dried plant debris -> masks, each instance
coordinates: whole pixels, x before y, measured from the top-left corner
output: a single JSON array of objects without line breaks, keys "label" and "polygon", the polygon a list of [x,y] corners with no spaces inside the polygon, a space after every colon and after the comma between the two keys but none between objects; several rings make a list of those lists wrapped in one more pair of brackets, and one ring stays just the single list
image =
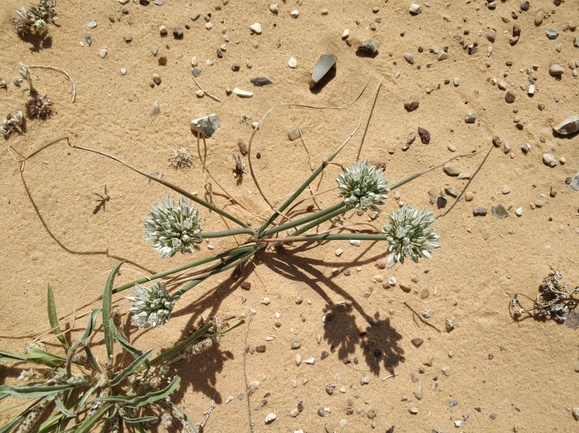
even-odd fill
[{"label": "dried plant debris", "polygon": [[0,126],[0,132],[7,138],[15,129],[20,131],[24,121],[22,112],[18,111],[14,116],[8,114],[2,122]]},{"label": "dried plant debris", "polygon": [[572,316],[579,301],[579,298],[575,296],[579,294],[579,286],[572,288],[561,283],[562,275],[560,268],[550,272],[549,276],[544,279],[539,287],[539,292],[535,301],[529,298],[534,304],[532,308],[523,308],[519,299],[520,294],[516,294],[511,298],[510,305],[510,311],[512,316],[515,320],[519,320],[525,317],[532,317],[539,320],[553,319],[560,323],[564,323],[568,317]]},{"label": "dried plant debris", "polygon": [[40,95],[36,90],[32,89],[30,91],[30,99],[27,103],[27,113],[29,118],[39,118],[44,120],[51,116],[52,112],[52,102],[46,95],[44,96]]},{"label": "dried plant debris", "polygon": [[246,174],[246,166],[238,155],[232,154],[232,158],[235,163],[234,174],[235,178],[242,177],[245,172]]},{"label": "dried plant debris", "polygon": [[16,11],[16,13],[12,20],[14,28],[20,36],[25,36],[31,34],[35,34],[44,37],[48,32],[48,23],[54,23],[58,18],[54,7],[56,0],[40,0],[38,6],[36,7],[31,6],[29,10],[23,7]]},{"label": "dried plant debris", "polygon": [[192,164],[193,156],[189,152],[187,148],[182,147],[172,151],[170,162],[173,167],[177,169],[189,168]]}]

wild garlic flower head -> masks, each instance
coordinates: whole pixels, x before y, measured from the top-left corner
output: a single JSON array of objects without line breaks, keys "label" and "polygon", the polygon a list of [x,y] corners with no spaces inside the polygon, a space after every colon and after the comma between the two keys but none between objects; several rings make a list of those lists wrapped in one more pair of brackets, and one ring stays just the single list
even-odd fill
[{"label": "wild garlic flower head", "polygon": [[128,311],[134,313],[131,319],[132,323],[136,325],[140,329],[157,326],[159,323],[164,324],[168,322],[174,305],[177,298],[169,294],[163,282],[157,282],[148,287],[135,284],[134,291],[135,295],[126,297],[135,304]]},{"label": "wild garlic flower head", "polygon": [[345,173],[339,175],[336,179],[339,187],[340,195],[344,197],[344,203],[352,205],[358,209],[364,211],[369,208],[377,211],[377,204],[382,204],[382,200],[386,198],[389,191],[386,185],[388,181],[384,178],[383,170],[379,169],[374,166],[368,167],[368,159],[362,161],[353,163],[351,168],[345,168]]},{"label": "wild garlic flower head", "polygon": [[403,207],[394,212],[390,216],[390,224],[384,226],[381,232],[387,235],[387,239],[389,243],[388,251],[394,253],[394,261],[403,263],[405,257],[411,257],[416,263],[420,257],[431,258],[431,254],[433,250],[441,246],[438,242],[440,238],[433,230],[427,227],[436,221],[433,213],[425,209],[415,209],[405,204]]},{"label": "wild garlic flower head", "polygon": [[175,206],[173,196],[168,196],[161,202],[154,203],[150,210],[151,217],[145,219],[145,223],[143,228],[145,235],[145,240],[151,242],[162,258],[171,257],[177,252],[186,253],[193,253],[199,247],[195,244],[201,241],[200,235],[202,228],[200,224],[201,220],[198,216],[198,210],[190,206],[190,202],[186,199],[180,198],[177,206]]}]

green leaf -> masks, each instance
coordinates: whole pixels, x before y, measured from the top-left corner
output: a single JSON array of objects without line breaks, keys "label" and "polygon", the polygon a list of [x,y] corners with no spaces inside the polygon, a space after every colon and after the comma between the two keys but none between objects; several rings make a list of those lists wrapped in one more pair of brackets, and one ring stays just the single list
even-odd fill
[{"label": "green leaf", "polygon": [[44,401],[44,397],[43,399],[37,401],[30,405],[17,416],[12,419],[9,423],[1,427],[0,428],[0,433],[7,433],[11,431],[15,427],[25,420],[29,413],[33,411],[36,407]]},{"label": "green leaf", "polygon": [[3,349],[0,349],[0,360],[5,361],[9,361],[18,362],[25,361],[27,360],[26,356],[17,354],[7,351]]},{"label": "green leaf", "polygon": [[115,277],[123,263],[124,262],[119,262],[113,269],[109,275],[104,289],[102,307],[102,313],[104,336],[107,353],[109,359],[113,357],[113,344],[114,342],[111,330],[109,324],[111,320],[112,300],[112,290]]},{"label": "green leaf", "polygon": [[92,309],[87,326],[83,335],[71,345],[67,352],[67,361],[66,365],[67,375],[70,376],[71,374],[71,367],[72,359],[75,353],[81,345],[88,344],[88,340],[90,336],[96,328],[97,318],[102,309],[98,308],[93,310]]},{"label": "green leaf", "polygon": [[121,412],[120,414],[121,418],[126,422],[132,424],[147,422],[158,421],[159,417],[157,416],[146,416],[135,418],[131,418],[124,416]]},{"label": "green leaf", "polygon": [[146,361],[153,351],[153,349],[150,350],[144,353],[133,361],[130,365],[125,368],[110,381],[110,386],[116,386],[124,379],[134,372],[138,367]]},{"label": "green leaf", "polygon": [[170,384],[165,388],[161,390],[150,392],[144,395],[126,396],[122,396],[118,395],[116,396],[100,397],[93,400],[91,402],[103,401],[109,403],[121,403],[122,406],[135,407],[151,404],[170,395],[177,387],[180,382],[180,376],[174,376]]},{"label": "green leaf", "polygon": [[50,285],[48,285],[47,296],[47,301],[48,317],[49,321],[52,331],[61,343],[65,350],[69,349],[69,344],[65,338],[60,328],[56,308],[53,289]]},{"label": "green leaf", "polygon": [[214,322],[209,322],[184,340],[170,349],[164,352],[149,362],[152,365],[156,365],[164,361],[168,360],[174,356],[182,352],[186,347],[194,342],[206,333],[210,329],[214,326]]},{"label": "green leaf", "polygon": [[94,424],[102,418],[105,413],[109,410],[112,404],[105,404],[89,417],[82,422],[76,426],[76,433],[89,433]]},{"label": "green leaf", "polygon": [[26,356],[26,360],[31,362],[38,363],[54,368],[62,365],[66,362],[66,358],[53,354],[37,348],[33,347],[28,352]]},{"label": "green leaf", "polygon": [[74,388],[74,385],[66,384],[68,385],[55,385],[49,386],[45,385],[39,386],[24,386],[14,387],[7,385],[0,385],[0,396],[5,395],[9,395],[16,398],[23,398],[30,399],[43,397],[55,394]]},{"label": "green leaf", "polygon": [[[119,343],[122,347],[136,358],[140,357],[143,353],[141,350],[131,345],[127,339],[120,332],[116,327],[112,321],[109,324],[114,337]],[[149,363],[150,362],[146,361],[147,368],[149,368]]]},{"label": "green leaf", "polygon": [[56,396],[55,403],[58,408],[63,415],[69,418],[72,418],[76,417],[76,413],[71,412],[66,408],[64,404],[60,398],[60,396]]},{"label": "green leaf", "polygon": [[178,406],[173,403],[169,401],[165,403],[169,408],[176,418],[180,420],[183,424],[187,424],[189,428],[192,433],[197,433],[197,430],[195,426],[189,418]]}]

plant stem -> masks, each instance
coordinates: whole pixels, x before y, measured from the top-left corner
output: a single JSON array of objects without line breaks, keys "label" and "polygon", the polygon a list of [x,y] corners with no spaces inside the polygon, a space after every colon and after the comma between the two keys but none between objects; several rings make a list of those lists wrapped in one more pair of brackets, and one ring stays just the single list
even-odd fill
[{"label": "plant stem", "polygon": [[268,230],[262,233],[262,236],[269,236],[276,233],[304,224],[322,217],[343,207],[345,203],[341,202],[336,204],[318,212],[294,221],[290,221]]},{"label": "plant stem", "polygon": [[254,231],[250,228],[237,228],[239,229],[234,229],[222,231],[212,232],[206,232],[208,233],[202,232],[200,234],[201,238],[205,239],[212,238],[217,238],[237,235],[244,234],[255,235]]},{"label": "plant stem", "polygon": [[236,256],[226,260],[217,265],[212,269],[197,276],[183,287],[173,294],[176,297],[180,297],[189,290],[197,285],[210,276],[219,273],[236,266],[242,263],[248,259],[256,253],[263,246],[257,245],[252,246],[253,250],[248,252],[238,254]]},{"label": "plant stem", "polygon": [[193,262],[165,271],[153,275],[149,277],[142,278],[123,285],[118,287],[113,290],[113,293],[118,293],[127,289],[134,287],[135,284],[140,284],[145,283],[177,273],[215,260],[219,260],[230,256],[235,255],[249,251],[254,251],[256,247],[255,245],[249,245],[240,247],[230,250]]},{"label": "plant stem", "polygon": [[[369,234],[357,233],[343,234],[324,234],[307,236],[293,237],[287,239],[288,241],[295,242],[293,241],[302,242],[321,241],[342,240],[364,240],[379,241],[383,241],[387,240],[387,236],[383,234]],[[263,239],[264,242],[268,242],[268,239]],[[276,242],[281,242],[278,238]]]},{"label": "plant stem", "polygon": [[342,214],[351,209],[351,206],[340,202],[341,206],[338,209],[328,214],[317,220],[313,221],[313,222],[302,227],[288,236],[293,237],[299,235],[324,222],[332,218]]}]

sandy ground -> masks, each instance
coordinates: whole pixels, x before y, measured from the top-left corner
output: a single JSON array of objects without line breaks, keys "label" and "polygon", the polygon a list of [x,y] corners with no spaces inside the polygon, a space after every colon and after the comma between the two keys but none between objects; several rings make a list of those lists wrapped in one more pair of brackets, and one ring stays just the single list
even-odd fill
[{"label": "sandy ground", "polygon": [[[310,163],[318,164],[356,131],[335,162],[348,166],[357,156],[385,164],[390,183],[461,154],[477,153],[452,162],[472,179],[451,178],[439,167],[392,193],[373,224],[380,228],[400,202],[433,210],[442,245],[430,259],[379,270],[374,263],[385,258],[386,244],[363,242],[358,248],[345,241],[262,253],[247,267],[241,280],[233,281],[227,272],[204,282],[181,298],[169,324],[132,335],[136,345],[161,351],[187,334],[202,317],[257,314],[227,335],[217,347],[176,366],[183,380],[173,399],[198,423],[215,399],[205,432],[324,431],[393,431],[578,432],[571,408],[579,407],[578,330],[551,320],[512,320],[508,306],[514,292],[535,299],[542,279],[559,266],[565,283],[574,287],[579,283],[579,194],[564,182],[579,172],[579,137],[553,135],[552,127],[571,114],[579,114],[579,81],[568,64],[578,60],[579,3],[531,0],[528,12],[520,11],[520,1],[497,1],[494,11],[483,0],[432,2],[418,16],[409,15],[409,1],[281,1],[276,15],[265,1],[165,1],[164,5],[57,0],[58,26],[50,26],[49,37],[41,43],[19,39],[10,21],[21,0],[3,0],[0,4],[0,76],[8,85],[0,91],[1,116],[24,109],[28,94],[12,84],[20,63],[64,67],[76,84],[76,101],[71,103],[70,82],[57,71],[32,68],[34,87],[53,101],[53,115],[44,121],[27,118],[25,131],[4,139],[0,160],[1,277],[0,347],[22,354],[25,343],[47,330],[46,287],[52,285],[61,316],[93,308],[112,266],[124,259],[119,283],[189,262],[191,255],[162,260],[143,239],[142,226],[150,205],[170,192],[109,159],[57,143],[27,160],[23,173],[10,155],[26,155],[65,135],[73,144],[108,152],[146,172],[162,172],[163,178],[201,196],[211,190],[216,204],[257,225],[270,210],[249,175],[238,185],[232,171],[239,140],[248,143],[254,123],[272,108],[287,103],[329,108],[278,107],[266,119],[252,142],[251,163],[264,194],[274,204],[286,197],[310,174]],[[215,179],[204,178],[189,121],[213,113],[218,114],[222,127],[208,140],[207,167]],[[324,52],[338,56],[335,76],[316,92],[308,89],[312,68]],[[342,168],[332,165],[317,188],[324,206],[337,201],[334,179]],[[430,203],[429,190],[438,195],[450,186],[473,196],[472,201],[448,199],[445,209]],[[167,163],[173,149],[186,146],[195,156],[191,169],[175,170]],[[358,56],[356,46],[369,38],[381,43],[376,57]],[[401,147],[420,126],[430,131],[430,145],[417,140],[404,152]],[[193,55],[199,60],[198,84],[221,101],[199,96],[191,72]],[[205,230],[225,229],[222,219],[201,209]],[[96,214],[93,192],[103,192],[105,184],[111,200]],[[1,366],[1,380],[12,384],[20,369]],[[552,169],[542,162],[543,152],[566,160]],[[502,81],[517,95],[514,103],[505,103],[505,92],[495,84]],[[489,210],[499,201],[508,211],[508,218],[498,219]],[[226,94],[226,87],[253,91],[251,99]],[[215,239],[213,253],[235,245],[234,240]],[[259,390],[247,400],[245,380],[260,382]],[[512,144],[510,153],[492,145],[494,135]],[[274,84],[255,88],[249,79],[266,76]],[[287,131],[300,127],[304,140],[289,141]],[[427,326],[412,311],[432,310]],[[395,277],[399,284],[386,290],[378,280]],[[548,74],[553,63],[565,69],[560,79]],[[301,398],[305,409],[295,418],[289,413]],[[518,43],[510,44],[514,24],[522,28]],[[347,214],[347,223],[366,223],[369,219]],[[536,95],[526,94],[530,75],[535,79]],[[125,314],[130,304],[118,295],[118,309]],[[183,40],[172,38],[176,25],[184,28]],[[416,111],[406,112],[404,102],[419,101]],[[533,21],[540,10],[548,15],[538,27]],[[322,316],[332,310],[334,319],[323,328]],[[296,353],[316,363],[296,365]],[[263,34],[252,34],[249,26],[259,21]],[[488,216],[474,217],[476,207],[488,208]],[[456,327],[446,333],[445,320],[453,317]],[[467,112],[477,113],[475,123],[465,123]],[[557,40],[546,37],[548,28],[559,31]],[[161,75],[161,85],[150,86],[154,73]],[[206,243],[195,257],[211,255]],[[299,350],[289,348],[294,338],[302,339]],[[278,416],[270,425],[263,421],[269,412]],[[265,353],[243,352],[265,344]],[[242,280],[252,283],[249,292],[238,287]],[[494,44],[486,39],[491,29],[497,29]],[[349,299],[353,307],[343,310],[337,305]],[[162,24],[169,28],[169,36],[159,36]],[[161,113],[148,114],[155,100]],[[291,56],[298,61],[295,70],[287,66]],[[524,142],[532,146],[526,155],[520,150]],[[337,386],[332,396],[325,391],[328,384]],[[219,59],[216,52],[223,43],[227,46]],[[233,205],[222,190],[237,198]],[[425,340],[417,349],[410,340]],[[422,385],[423,399],[413,393]],[[209,30],[203,15],[211,13]],[[437,59],[447,46],[447,59]],[[412,65],[403,54],[413,53]]]}]

